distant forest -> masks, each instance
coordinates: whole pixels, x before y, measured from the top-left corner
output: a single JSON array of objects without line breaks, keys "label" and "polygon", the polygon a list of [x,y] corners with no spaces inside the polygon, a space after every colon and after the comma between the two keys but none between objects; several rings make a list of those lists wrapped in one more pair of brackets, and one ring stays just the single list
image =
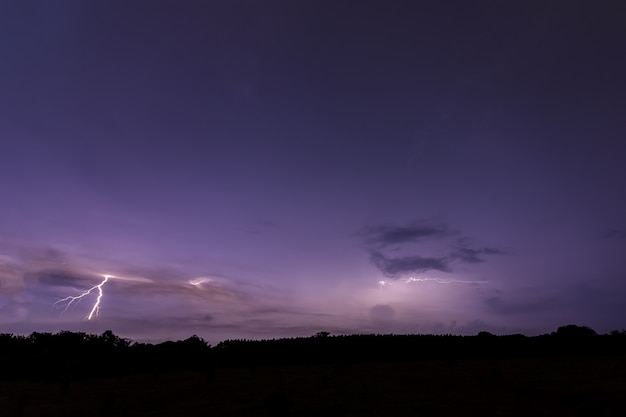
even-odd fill
[{"label": "distant forest", "polygon": [[56,334],[35,332],[28,336],[0,334],[0,352],[3,362],[0,372],[0,380],[30,379],[51,382],[81,378],[160,373],[191,370],[205,372],[208,379],[217,369],[242,367],[253,370],[259,367],[277,367],[295,365],[374,363],[378,362],[479,359],[580,356],[626,356],[626,330],[614,331],[602,335],[585,326],[567,325],[549,334],[530,337],[519,334],[498,336],[483,331],[474,336],[438,335],[331,335],[325,331],[309,337],[287,338],[267,340],[227,340],[213,346],[197,336],[178,341],[167,341],[159,344],[137,343],[117,336],[110,331],[97,335],[78,332],[62,331]]}]

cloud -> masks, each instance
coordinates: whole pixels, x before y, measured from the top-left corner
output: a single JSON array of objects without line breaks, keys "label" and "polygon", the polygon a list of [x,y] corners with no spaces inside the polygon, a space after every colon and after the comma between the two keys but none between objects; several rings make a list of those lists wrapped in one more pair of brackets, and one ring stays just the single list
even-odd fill
[{"label": "cloud", "polygon": [[[492,247],[475,245],[472,239],[466,236],[450,240],[461,232],[444,223],[432,224],[414,222],[406,226],[381,225],[365,227],[357,234],[363,236],[370,255],[370,260],[386,277],[398,278],[405,274],[411,274],[432,270],[450,272],[450,263],[459,262],[474,264],[485,262],[487,257],[493,255],[507,255],[511,252]],[[403,249],[407,255],[391,257],[389,251]],[[422,253],[430,253],[423,257]]]},{"label": "cloud", "polygon": [[[20,254],[0,261],[0,322],[4,325],[11,323],[17,324],[27,318],[32,326],[44,326],[46,322],[53,326],[63,326],[75,323],[76,328],[89,328],[107,323],[114,323],[119,327],[123,321],[141,320],[169,323],[169,318],[188,317],[193,326],[203,326],[218,319],[223,323],[239,320],[250,311],[261,311],[272,305],[280,317],[281,309],[287,310],[291,303],[284,293],[270,285],[257,281],[251,282],[234,277],[210,273],[199,276],[177,268],[139,267],[111,261],[106,262],[85,258],[79,258],[61,251],[40,250],[33,248],[26,255]],[[99,317],[89,322],[83,320],[93,306],[99,291],[94,290],[87,296],[68,305],[58,300],[78,296],[103,281],[106,273],[111,278],[102,286],[103,294]]]},{"label": "cloud", "polygon": [[[50,270],[44,270],[28,274],[25,276],[25,280],[30,281],[35,281],[39,286],[54,287],[67,287],[79,289],[85,289],[94,285],[90,282],[94,279],[93,275],[82,273],[78,271]],[[97,276],[96,279],[102,279],[102,276]]]},{"label": "cloud", "polygon": [[395,278],[405,274],[424,272],[431,270],[448,271],[448,258],[432,258],[417,256],[411,256],[392,258],[388,258],[379,252],[373,251],[370,256],[371,261],[386,277]]},{"label": "cloud", "polygon": [[127,297],[132,296],[150,297],[159,296],[170,298],[181,298],[212,301],[250,301],[257,298],[269,290],[261,285],[246,282],[219,274],[208,274],[201,277],[194,276],[184,271],[172,268],[146,267],[136,267],[119,264],[105,268],[88,266],[83,262],[68,262],[69,256],[65,254],[63,262],[55,262],[55,259],[45,258],[45,262],[31,262],[25,261],[26,266],[15,277],[23,283],[24,290],[55,298],[61,296],[76,295],[100,283],[106,275],[99,271],[105,271],[110,278],[106,285],[106,293],[114,292]]},{"label": "cloud", "polygon": [[500,249],[489,247],[485,247],[473,248],[469,246],[465,246],[463,247],[459,247],[451,252],[450,256],[452,259],[467,263],[481,263],[486,261],[484,255],[507,255],[511,253]]},{"label": "cloud", "polygon": [[392,245],[413,242],[417,242],[429,239],[433,239],[445,237],[453,235],[457,233],[449,228],[446,224],[438,224],[434,225],[413,223],[406,226],[401,226],[383,225],[367,227],[362,230],[358,234],[365,236],[366,244],[373,245],[382,248]]}]

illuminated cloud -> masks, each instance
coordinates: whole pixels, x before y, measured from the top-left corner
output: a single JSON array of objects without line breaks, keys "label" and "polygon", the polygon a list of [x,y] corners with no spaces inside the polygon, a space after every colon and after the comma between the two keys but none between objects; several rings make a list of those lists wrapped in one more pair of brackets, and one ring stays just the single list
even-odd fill
[{"label": "illuminated cloud", "polygon": [[[184,271],[171,268],[142,268],[109,262],[109,268],[96,267],[100,262],[80,261],[68,254],[59,251],[33,250],[27,255],[2,262],[0,270],[0,321],[6,328],[19,330],[25,326],[36,326],[41,330],[81,329],[98,331],[109,329],[121,331],[131,336],[154,333],[185,335],[206,332],[212,327],[219,332],[240,330],[250,332],[249,318],[264,319],[279,327],[286,317],[306,316],[307,312],[294,309],[283,295],[272,286],[214,274],[194,276]],[[108,274],[97,272],[103,270],[117,272]]]}]

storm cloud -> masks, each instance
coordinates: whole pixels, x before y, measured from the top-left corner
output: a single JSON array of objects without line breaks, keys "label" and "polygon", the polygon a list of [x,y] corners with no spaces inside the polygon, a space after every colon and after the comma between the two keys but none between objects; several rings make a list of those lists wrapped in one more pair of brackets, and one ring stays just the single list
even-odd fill
[{"label": "storm cloud", "polygon": [[486,261],[485,255],[508,255],[511,253],[497,248],[489,247],[480,247],[474,248],[470,246],[463,246],[453,250],[450,254],[451,258],[462,262],[469,263],[481,263]]},{"label": "storm cloud", "polygon": [[[509,255],[509,251],[489,246],[477,245],[472,238],[465,236],[458,237],[462,232],[444,223],[436,224],[413,222],[405,226],[382,225],[366,227],[360,233],[364,238],[365,244],[368,248],[371,263],[382,272],[384,276],[391,278],[399,278],[403,275],[431,271],[451,272],[450,265],[454,262],[477,264],[486,262],[488,257],[492,255]],[[397,251],[403,252],[402,256],[397,256]]]},{"label": "storm cloud", "polygon": [[405,274],[424,272],[431,270],[435,270],[448,272],[448,258],[430,258],[418,256],[411,256],[392,258],[388,258],[378,252],[372,252],[370,256],[371,261],[386,277],[395,278]]},{"label": "storm cloud", "polygon": [[413,223],[405,226],[383,225],[373,226],[364,228],[359,234],[364,236],[367,244],[377,246],[381,248],[393,245],[411,242],[417,242],[450,236],[458,233],[450,229],[448,225],[444,224],[425,224]]}]

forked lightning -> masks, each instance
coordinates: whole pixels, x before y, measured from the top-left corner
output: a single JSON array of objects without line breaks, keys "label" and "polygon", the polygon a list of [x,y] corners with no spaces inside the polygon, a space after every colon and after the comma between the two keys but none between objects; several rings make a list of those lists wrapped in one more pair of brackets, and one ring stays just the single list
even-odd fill
[{"label": "forked lightning", "polygon": [[80,301],[80,300],[88,295],[93,291],[97,289],[98,295],[92,308],[89,314],[86,318],[88,320],[99,316],[100,304],[103,294],[103,290],[102,288],[107,281],[114,276],[108,275],[103,275],[104,279],[98,284],[81,293],[80,295],[76,296],[69,296],[65,298],[61,299],[54,303],[54,306],[61,304],[66,303],[63,312],[66,312],[71,305],[76,301]]}]

